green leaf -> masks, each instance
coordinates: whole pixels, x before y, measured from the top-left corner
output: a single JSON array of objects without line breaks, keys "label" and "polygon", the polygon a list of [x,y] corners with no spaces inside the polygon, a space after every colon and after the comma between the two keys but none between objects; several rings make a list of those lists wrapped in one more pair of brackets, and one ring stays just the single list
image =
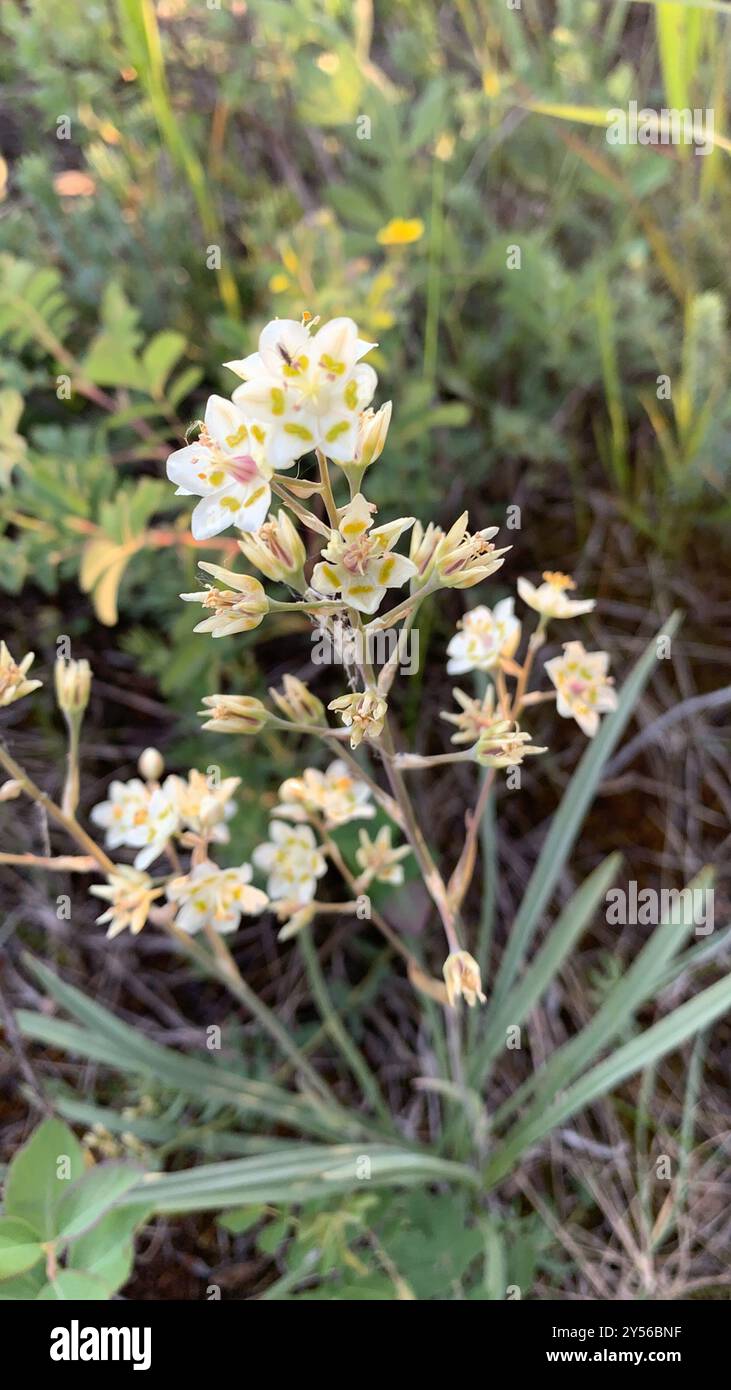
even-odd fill
[{"label": "green leaf", "polygon": [[0,1218],[0,1281],[32,1269],[43,1256],[43,1251],[36,1232],[26,1222],[10,1216]]},{"label": "green leaf", "polygon": [[240,1160],[202,1166],[174,1174],[149,1173],[138,1187],[120,1200],[123,1209],[139,1204],[153,1207],[157,1213],[208,1210],[260,1203],[297,1203],[313,1198],[357,1191],[365,1180],[364,1161],[368,1161],[368,1190],[381,1186],[399,1186],[447,1181],[474,1184],[477,1179],[472,1168],[418,1150],[362,1142],[358,1144],[333,1146],[292,1144],[286,1151],[281,1145],[273,1153]]},{"label": "green leaf", "polygon": [[650,1066],[668,1053],[675,1050],[695,1034],[709,1025],[731,1008],[731,977],[726,977],[684,1004],[618,1049],[550,1103],[539,1097],[521,1122],[510,1132],[486,1172],[486,1182],[491,1187],[511,1170],[524,1151],[574,1114],[613,1089],[629,1077]]},{"label": "green leaf", "polygon": [[107,1301],[108,1293],[103,1283],[89,1274],[75,1269],[68,1268],[60,1271],[55,1279],[46,1283],[37,1297],[37,1301]]},{"label": "green leaf", "polygon": [[184,335],[171,330],[163,330],[155,335],[147,345],[142,355],[142,362],[146,376],[146,386],[151,395],[160,395],[170,374],[185,350],[187,345]]},{"label": "green leaf", "polygon": [[620,854],[614,854],[597,867],[572,897],[549,932],[543,946],[521,980],[505,997],[502,1003],[490,1015],[486,1036],[478,1051],[478,1064],[482,1070],[486,1068],[504,1044],[506,1028],[511,1025],[520,1025],[561,970],[563,963],[590,922],[607,889],[617,873],[621,860]]},{"label": "green leaf", "polygon": [[649,678],[656,656],[658,639],[663,636],[672,637],[680,624],[680,615],[675,612],[650,643],[625,682],[619,694],[617,709],[603,720],[600,730],[589,745],[562,798],[522,901],[497,975],[491,1008],[496,1009],[508,991],[529,948],[539,921],[563,872],[584,818],[597,792],[605,765],[623,733]]},{"label": "green leaf", "polygon": [[115,1163],[101,1163],[85,1173],[63,1196],[59,1204],[57,1216],[57,1233],[59,1238],[69,1239],[82,1234],[91,1227],[139,1180],[140,1169],[129,1164]]},{"label": "green leaf", "polygon": [[69,1181],[73,1182],[83,1174],[85,1168],[83,1151],[72,1131],[61,1121],[53,1118],[44,1121],[13,1159],[9,1167],[5,1190],[4,1209],[6,1215],[17,1217],[33,1228],[43,1240],[50,1240],[56,1233],[56,1209]]}]

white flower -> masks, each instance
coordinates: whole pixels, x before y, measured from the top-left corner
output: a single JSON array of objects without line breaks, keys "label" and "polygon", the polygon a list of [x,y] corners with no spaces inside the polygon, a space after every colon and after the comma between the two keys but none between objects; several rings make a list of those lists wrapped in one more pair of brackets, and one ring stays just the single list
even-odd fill
[{"label": "white flower", "polygon": [[4,641],[0,645],[0,707],[6,706],[30,693],[41,686],[42,682],[38,680],[25,680],[26,674],[34,659],[34,653],[28,653],[21,661],[19,665],[15,663]]},{"label": "white flower", "polygon": [[337,531],[333,530],[328,545],[322,550],[323,560],[314,567],[311,583],[314,589],[325,596],[342,593],[343,601],[362,612],[371,614],[376,611],[387,588],[399,587],[416,574],[416,567],[411,560],[393,553],[392,548],[403,532],[413,524],[413,517],[400,518],[371,531],[374,507],[359,492],[343,511]]},{"label": "white flower", "polygon": [[261,623],[270,606],[262,584],[252,576],[244,575],[209,562],[201,562],[199,568],[232,587],[221,589],[211,585],[202,590],[179,595],[185,602],[200,602],[206,610],[211,610],[211,616],[204,619],[194,627],[194,632],[209,632],[216,638],[254,629]]},{"label": "white flower", "polygon": [[591,653],[586,652],[581,641],[565,643],[563,649],[564,654],[545,663],[545,669],[557,691],[557,713],[563,717],[573,717],[588,737],[594,737],[599,726],[599,715],[617,708],[617,696],[611,680],[607,675],[610,659],[608,653],[602,651]]},{"label": "white flower", "polygon": [[271,500],[269,482],[273,469],[269,456],[267,426],[249,418],[232,402],[214,394],[207,403],[204,421],[198,440],[173,453],[167,460],[167,476],[177,485],[177,495],[193,495],[201,497],[192,514],[191,528],[194,539],[207,540],[234,525],[244,531],[256,531],[264,522]]},{"label": "white flower", "polygon": [[497,666],[501,657],[512,658],[520,641],[521,625],[514,613],[514,601],[511,596],[498,602],[493,610],[483,605],[468,611],[458,625],[461,630],[450,640],[447,651],[450,658],[446,670],[453,675],[473,670],[488,672]]},{"label": "white flower", "polygon": [[209,925],[222,934],[237,931],[242,914],[257,915],[267,907],[268,901],[265,893],[251,885],[252,869],[246,862],[237,868],[221,869],[208,860],[196,866],[189,874],[180,876],[167,884],[166,893],[169,901],[179,904],[175,924],[183,931],[193,934]]},{"label": "white flower", "polygon": [[371,793],[367,784],[352,776],[346,764],[341,760],[335,760],[324,773],[316,769],[307,768],[301,777],[286,779],[279,789],[280,803],[277,808],[277,814],[298,821],[304,821],[310,815],[322,815],[328,828],[356,819],[371,818],[375,815],[375,809],[370,802]]},{"label": "white flower", "polygon": [[110,784],[108,801],[97,804],[91,811],[91,821],[105,829],[107,847],[114,848],[124,845],[140,849],[133,863],[137,870],[146,869],[160,854],[179,827],[179,817],[173,796],[162,787],[150,788],[137,778],[125,783],[116,780]]},{"label": "white flower", "polygon": [[359,361],[375,345],[359,339],[356,324],[349,318],[336,318],[312,334],[311,328],[293,320],[274,320],[265,327],[259,339],[259,351],[242,360],[224,364],[245,381],[233,392],[233,400],[256,419],[265,422],[269,431],[268,446],[274,467],[286,467],[306,452],[319,449],[336,463],[347,462],[355,458],[358,442],[360,412],[371,403],[378,380],[373,369]]},{"label": "white flower", "polygon": [[242,782],[240,777],[225,778],[217,785],[212,785],[204,774],[192,768],[186,780],[173,774],[166,778],[163,787],[175,804],[181,825],[199,836],[204,835],[210,840],[219,843],[226,843],[230,838],[225,822],[235,814],[236,804],[232,797]]},{"label": "white flower", "polygon": [[356,860],[363,873],[363,888],[372,881],[397,885],[403,883],[404,871],[400,861],[411,853],[410,846],[404,845],[393,848],[391,844],[391,828],[386,825],[381,828],[372,841],[364,828],[359,829],[359,847],[356,851]]},{"label": "white flower", "polygon": [[111,940],[127,928],[136,936],[144,927],[154,900],[162,894],[163,887],[154,887],[148,875],[125,865],[119,865],[109,874],[107,883],[103,885],[92,885],[89,890],[92,894],[109,902],[110,906],[96,919],[98,924],[110,923],[106,934]]},{"label": "white flower", "polygon": [[318,879],[327,872],[327,865],[324,857],[318,848],[313,830],[309,825],[292,825],[274,819],[270,824],[269,831],[270,840],[260,845],[253,851],[252,859],[257,868],[268,874],[267,891],[271,900],[302,903],[309,902],[314,898]]},{"label": "white flower", "polygon": [[525,603],[544,617],[551,619],[566,619],[590,612],[595,608],[596,600],[573,600],[567,597],[567,591],[575,588],[575,582],[568,576],[560,572],[545,571],[542,576],[543,583],[536,588],[530,581],[522,577],[517,580],[518,593]]}]

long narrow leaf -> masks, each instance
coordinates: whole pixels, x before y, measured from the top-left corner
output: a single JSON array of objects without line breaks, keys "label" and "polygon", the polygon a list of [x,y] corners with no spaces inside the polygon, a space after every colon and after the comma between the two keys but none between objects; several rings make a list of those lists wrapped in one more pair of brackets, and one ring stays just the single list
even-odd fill
[{"label": "long narrow leaf", "polygon": [[492,1006],[497,1008],[512,984],[529,947],[541,915],[548,903],[566,864],[587,811],[597,791],[605,764],[616,746],[644,689],[656,659],[657,643],[661,637],[671,637],[679,627],[680,615],[675,612],[650,643],[620,690],[617,709],[604,720],[601,728],[585,752],[556,812],[512,929],[497,977]]}]

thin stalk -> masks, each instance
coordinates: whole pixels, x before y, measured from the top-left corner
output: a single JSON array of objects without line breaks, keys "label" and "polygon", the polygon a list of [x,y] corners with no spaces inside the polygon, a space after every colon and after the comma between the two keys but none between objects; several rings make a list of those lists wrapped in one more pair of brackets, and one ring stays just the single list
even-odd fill
[{"label": "thin stalk", "polygon": [[74,818],[69,816],[44,792],[35,784],[25,771],[0,744],[0,763],[14,780],[20,783],[22,790],[32,799],[42,806],[50,818],[65,829],[87,854],[94,858],[105,874],[116,871],[114,863],[78,823]]}]

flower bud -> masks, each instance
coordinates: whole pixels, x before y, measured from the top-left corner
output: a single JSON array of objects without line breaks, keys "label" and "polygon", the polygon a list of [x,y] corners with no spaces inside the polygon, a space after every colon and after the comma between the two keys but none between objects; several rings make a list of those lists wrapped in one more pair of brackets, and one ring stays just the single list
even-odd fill
[{"label": "flower bud", "polygon": [[446,535],[439,542],[434,553],[434,564],[441,582],[445,587],[464,588],[472,587],[499,569],[504,562],[502,558],[510,547],[498,551],[492,543],[492,537],[497,534],[498,527],[485,528],[473,534],[467,530],[468,513],[464,512]]},{"label": "flower bud", "polygon": [[81,716],[88,705],[92,675],[90,666],[87,660],[67,660],[58,657],[54,669],[54,676],[56,696],[59,707],[66,716]]},{"label": "flower bud", "polygon": [[216,732],[235,733],[247,735],[257,734],[272,717],[260,699],[253,697],[218,694],[204,697],[203,704],[206,708],[199,711],[199,716],[206,719],[202,729]]},{"label": "flower bud", "polygon": [[148,747],[140,754],[137,766],[141,777],[145,780],[151,782],[159,782],[164,770],[164,761],[160,752],[155,747]]},{"label": "flower bud", "polygon": [[327,725],[324,704],[312,693],[304,682],[288,673],[283,676],[283,687],[282,692],[270,687],[269,693],[283,716],[293,723],[311,725]]},{"label": "flower bud", "polygon": [[480,969],[476,960],[467,951],[462,950],[449,954],[443,966],[443,973],[447,991],[449,1006],[454,1007],[457,999],[463,996],[469,1007],[474,1007],[478,1000],[482,1003],[486,1003],[486,997],[482,991]]},{"label": "flower bud", "polygon": [[306,559],[305,547],[287,511],[280,510],[276,518],[270,517],[257,531],[243,534],[238,544],[248,561],[273,581],[286,582],[299,589],[304,589],[303,567]]},{"label": "flower bud", "polygon": [[22,793],[22,786],[21,782],[15,779],[8,779],[0,788],[0,802],[6,802],[17,798]]},{"label": "flower bud", "polygon": [[430,580],[434,567],[434,558],[436,550],[444,535],[443,529],[430,521],[425,530],[417,519],[411,532],[410,549],[410,558],[417,568],[418,574],[411,579],[411,592],[418,590]]}]

